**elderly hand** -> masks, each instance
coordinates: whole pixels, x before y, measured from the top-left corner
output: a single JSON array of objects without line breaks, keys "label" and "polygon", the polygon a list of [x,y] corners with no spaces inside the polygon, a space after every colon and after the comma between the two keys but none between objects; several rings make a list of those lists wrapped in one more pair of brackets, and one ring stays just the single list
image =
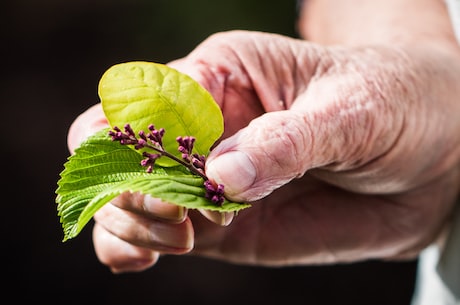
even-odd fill
[{"label": "elderly hand", "polygon": [[[363,47],[327,47],[274,34],[240,31],[212,35],[186,57],[170,63],[172,67],[190,75],[212,93],[221,108],[225,119],[225,135],[208,157],[206,172],[209,177],[225,185],[227,197],[236,200],[253,202],[253,206],[236,215],[202,212],[208,219],[197,213],[148,197],[124,194],[95,214],[94,244],[98,258],[115,272],[142,270],[154,264],[161,254],[178,254],[187,253],[212,257],[236,263],[274,265],[344,262],[375,258],[396,259],[413,257],[439,235],[453,206],[460,184],[460,127],[459,112],[460,57],[458,50],[437,45],[371,45]],[[85,137],[106,124],[100,106],[96,105],[76,119],[69,133],[69,146],[72,151]]]}]

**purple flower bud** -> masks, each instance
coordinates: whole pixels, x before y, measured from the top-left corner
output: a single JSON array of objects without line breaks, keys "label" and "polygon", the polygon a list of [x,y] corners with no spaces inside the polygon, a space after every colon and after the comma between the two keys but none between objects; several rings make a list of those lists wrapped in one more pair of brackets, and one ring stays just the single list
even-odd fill
[{"label": "purple flower bud", "polygon": [[145,147],[146,143],[146,141],[145,140],[141,138],[141,139],[138,140],[137,143],[134,147],[136,150],[137,148],[137,150],[142,148]]},{"label": "purple flower bud", "polygon": [[114,126],[112,131],[111,129],[108,133],[108,134],[112,139],[114,141],[119,141],[122,137],[123,133],[121,131],[117,126]]},{"label": "purple flower bud", "polygon": [[177,137],[176,138],[177,143],[178,141],[179,147],[185,147],[184,140],[183,142],[183,137],[179,136]]},{"label": "purple flower bud", "polygon": [[160,146],[162,146],[163,142],[162,144],[162,137],[161,132],[157,130],[153,130],[152,132],[151,130],[151,134],[152,136],[151,137],[152,141],[156,143]]},{"label": "purple flower bud", "polygon": [[191,162],[195,168],[200,168],[200,169],[204,168],[204,163],[200,160],[194,157],[192,157],[192,162]]},{"label": "purple flower bud", "polygon": [[161,154],[159,153],[152,154],[147,152],[143,152],[142,156],[143,154],[143,156],[152,160],[155,160],[159,158],[160,156],[161,158]]},{"label": "purple flower bud", "polygon": [[211,198],[211,200],[214,204],[219,205],[219,206],[223,204],[224,200],[223,196],[215,195]]},{"label": "purple flower bud", "polygon": [[195,168],[199,169],[203,169],[203,171],[205,167],[206,157],[202,155],[201,156],[197,154],[193,154],[191,157],[191,162]]},{"label": "purple flower bud", "polygon": [[[178,142],[180,151],[183,152],[182,150],[185,150],[188,154],[192,154],[193,146],[194,146],[195,138],[189,136],[181,137],[180,136],[176,138],[177,143]],[[183,148],[180,148],[181,147]]]},{"label": "purple flower bud", "polygon": [[191,152],[193,149],[194,144],[195,140],[195,138],[194,137],[186,136],[185,138],[184,136],[184,141],[186,145],[185,147]]},{"label": "purple flower bud", "polygon": [[147,138],[144,131],[142,130],[138,132],[139,137],[145,141],[147,141]]},{"label": "purple flower bud", "polygon": [[210,200],[215,204],[220,205],[224,202],[225,199],[224,194],[224,187],[221,183],[217,185],[209,180],[204,181],[205,193],[205,198],[206,198]]},{"label": "purple flower bud", "polygon": [[146,171],[150,174],[153,170],[154,165],[157,158],[158,159],[162,155],[158,153],[156,154],[152,154],[147,152],[143,152],[143,157],[144,155],[145,159],[141,160],[140,164],[144,167],[147,167]]},{"label": "purple flower bud", "polygon": [[221,196],[225,195],[224,194],[224,185],[222,184],[218,184],[217,186],[216,193],[220,195]]},{"label": "purple flower bud", "polygon": [[121,144],[126,145],[134,145],[138,143],[137,139],[125,138],[124,136],[120,141]]},{"label": "purple flower bud", "polygon": [[145,137],[148,139],[155,145],[161,147],[163,146],[162,138],[163,138],[165,132],[164,128],[162,128],[158,130],[155,129],[153,124],[150,124],[148,128],[150,131],[150,133]]},{"label": "purple flower bud", "polygon": [[135,137],[135,133],[134,132],[130,125],[131,124],[125,124],[124,128],[127,135],[133,137]]},{"label": "purple flower bud", "polygon": [[179,147],[178,145],[178,151],[185,154],[188,152],[185,147],[180,145]]},{"label": "purple flower bud", "polygon": [[213,183],[209,180],[206,180],[205,182],[204,180],[204,184],[206,191],[212,192],[216,191],[215,190]]}]

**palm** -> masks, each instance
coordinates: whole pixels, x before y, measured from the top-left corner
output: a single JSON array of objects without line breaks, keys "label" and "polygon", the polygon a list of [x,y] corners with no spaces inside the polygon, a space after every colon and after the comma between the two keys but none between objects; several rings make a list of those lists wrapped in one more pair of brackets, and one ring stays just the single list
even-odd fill
[{"label": "palm", "polygon": [[[305,176],[286,185],[262,200],[253,203],[251,208],[239,212],[230,226],[220,227],[200,217],[193,218],[195,233],[195,248],[193,252],[243,263],[274,264],[333,262],[353,261],[358,259],[410,257],[417,254],[420,249],[428,244],[439,231],[452,206],[452,198],[455,194],[453,185],[446,184],[447,178],[421,190],[399,195],[378,196],[362,195],[345,191],[316,180],[310,176]],[[446,193],[445,189],[452,189],[451,193]],[[439,217],[431,217],[435,212]],[[437,206],[432,202],[440,202]]]}]

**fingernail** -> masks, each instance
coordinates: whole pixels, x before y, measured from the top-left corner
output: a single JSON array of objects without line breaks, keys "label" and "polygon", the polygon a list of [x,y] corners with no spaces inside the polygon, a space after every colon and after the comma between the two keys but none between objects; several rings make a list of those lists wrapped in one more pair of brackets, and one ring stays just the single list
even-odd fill
[{"label": "fingernail", "polygon": [[224,212],[222,218],[222,225],[224,226],[228,226],[232,221],[234,217],[234,212]]},{"label": "fingernail", "polygon": [[231,199],[238,198],[238,195],[248,190],[254,183],[257,175],[255,166],[248,156],[248,155],[240,151],[230,151],[219,156],[209,161],[206,168],[206,172],[208,177],[225,186],[225,195]]},{"label": "fingernail", "polygon": [[181,254],[186,253],[192,250],[194,243],[194,233],[192,225],[190,221],[188,222],[184,222],[181,224],[176,225],[166,224],[159,222],[152,222],[149,227],[149,236],[151,245],[159,252],[163,252]]},{"label": "fingernail", "polygon": [[157,198],[154,198],[148,195],[146,195],[143,202],[145,210],[152,214],[154,216],[165,220],[169,220],[175,222],[179,222],[183,221],[186,216],[186,209],[184,208],[170,203],[164,202]]},{"label": "fingernail", "polygon": [[203,209],[199,209],[200,213],[208,219],[213,222],[222,226],[228,226],[232,221],[234,216],[234,212],[220,212],[207,210]]},{"label": "fingernail", "polygon": [[140,261],[132,261],[128,264],[126,264],[122,266],[115,267],[111,267],[110,270],[113,274],[120,274],[134,272],[139,272],[144,270],[154,264],[155,263],[150,260],[146,261],[142,260]]}]

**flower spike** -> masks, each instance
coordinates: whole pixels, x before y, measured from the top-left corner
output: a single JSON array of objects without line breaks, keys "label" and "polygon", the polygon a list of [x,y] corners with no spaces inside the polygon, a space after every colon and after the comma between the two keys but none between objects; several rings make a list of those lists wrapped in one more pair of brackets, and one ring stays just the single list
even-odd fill
[{"label": "flower spike", "polygon": [[167,157],[186,167],[190,172],[203,178],[204,179],[205,197],[217,205],[221,206],[225,200],[224,193],[224,186],[210,181],[205,174],[205,168],[206,156],[193,153],[195,138],[191,136],[180,136],[176,138],[178,145],[178,151],[182,153],[182,159],[178,158],[164,149],[162,140],[165,133],[164,128],[156,129],[152,123],[148,127],[149,132],[146,134],[143,130],[139,131],[137,136],[129,124],[125,124],[123,133],[119,127],[115,126],[108,133],[113,141],[118,141],[123,145],[133,145],[136,150],[143,149],[151,149],[156,153],[143,152],[144,159],[139,163],[146,168],[146,172],[152,173],[157,159],[163,156]]}]

